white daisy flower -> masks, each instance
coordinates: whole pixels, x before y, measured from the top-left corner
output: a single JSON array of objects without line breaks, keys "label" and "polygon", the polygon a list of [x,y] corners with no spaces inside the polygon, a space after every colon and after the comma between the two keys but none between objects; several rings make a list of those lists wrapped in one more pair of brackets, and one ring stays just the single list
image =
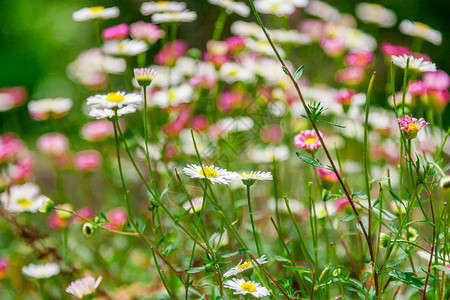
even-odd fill
[{"label": "white daisy flower", "polygon": [[232,181],[234,176],[233,173],[225,169],[218,168],[213,165],[200,167],[201,166],[191,164],[186,166],[183,170],[184,173],[192,178],[203,179],[207,178],[212,184],[217,183],[224,184],[228,185],[230,181]]},{"label": "white daisy flower", "polygon": [[295,12],[296,8],[292,3],[284,1],[274,0],[259,0],[254,3],[257,11],[263,14],[271,14],[279,16],[287,16],[292,14]]},{"label": "white daisy flower", "polygon": [[[260,40],[256,41],[252,39],[248,39],[244,42],[246,46],[249,50],[257,52],[260,54],[273,57],[277,55],[275,53],[272,48],[272,47],[268,41],[264,40]],[[285,57],[285,54],[283,50],[277,46],[276,47],[276,48],[281,57]]]},{"label": "white daisy flower", "polygon": [[408,68],[411,69],[417,70],[421,72],[433,72],[437,70],[436,65],[430,61],[426,61],[425,62],[423,58],[417,58],[404,54],[401,56],[392,56],[392,61],[393,63],[401,68],[405,69],[406,67],[407,61],[409,57],[409,61]]},{"label": "white daisy flower", "polygon": [[243,184],[251,186],[252,185],[258,180],[264,181],[265,180],[273,180],[273,178],[271,172],[251,171],[252,172],[247,172],[235,173],[235,176],[236,180],[242,180]]},{"label": "white daisy flower", "polygon": [[102,276],[99,276],[96,281],[95,278],[91,276],[88,276],[81,279],[77,280],[73,282],[66,288],[66,292],[75,296],[80,299],[84,299],[87,296],[92,294],[95,298],[95,291],[96,289],[99,285],[102,279]]},{"label": "white daisy flower", "polygon": [[219,74],[219,78],[223,80],[229,84],[231,84],[238,81],[246,82],[250,82],[254,79],[254,75],[252,71],[250,69],[244,68],[239,64],[232,62],[226,62],[220,67]]},{"label": "white daisy flower", "polygon": [[104,56],[103,60],[101,63],[101,68],[104,72],[112,74],[122,74],[126,69],[126,63],[125,59],[121,58],[117,58],[110,56]]},{"label": "white daisy flower", "polygon": [[141,95],[133,93],[128,94],[124,92],[111,92],[107,94],[99,94],[91,96],[87,99],[87,105],[93,108],[106,108],[110,109],[115,108],[121,108],[125,106],[132,105],[138,107],[143,103],[143,99]]},{"label": "white daisy flower", "polygon": [[310,36],[306,34],[301,33],[296,30],[272,29],[273,30],[269,30],[269,35],[271,36],[272,40],[274,43],[283,44],[288,43],[297,45],[301,45],[310,44],[312,40]]},{"label": "white daisy flower", "polygon": [[27,266],[22,267],[22,273],[28,276],[38,279],[48,278],[58,274],[60,271],[60,267],[55,263],[46,263],[48,264],[43,264],[39,265],[31,264]]},{"label": "white daisy flower", "polygon": [[170,106],[177,106],[182,103],[190,103],[195,91],[193,87],[187,84],[182,85],[177,87],[172,87],[167,90],[161,90],[154,93],[151,100],[151,103],[162,108],[166,108]]},{"label": "white daisy flower", "polygon": [[226,9],[228,14],[235,13],[244,17],[248,17],[250,13],[250,10],[248,6],[242,2],[236,2],[232,0],[208,0],[209,3],[212,4],[220,6]]},{"label": "white daisy flower", "polygon": [[121,41],[107,41],[103,44],[102,49],[105,53],[113,55],[134,56],[140,53],[144,52],[148,50],[148,45],[145,41],[141,40],[123,40]]},{"label": "white daisy flower", "polygon": [[[201,210],[203,203],[203,197],[197,197],[193,199],[190,201],[185,201],[187,202],[183,203],[183,208],[188,211],[189,211],[190,214],[192,214]],[[192,201],[192,203],[194,210],[192,208],[191,203]]]},{"label": "white daisy flower", "polygon": [[[92,107],[89,113],[89,116],[97,119],[110,118],[115,116],[115,110],[107,108],[102,108]],[[136,107],[133,105],[127,105],[123,107],[116,110],[117,111],[117,115],[120,116],[127,114],[133,113],[136,111]]]},{"label": "white daisy flower", "polygon": [[235,21],[231,26],[231,32],[235,35],[244,36],[251,37],[249,36],[258,37],[262,35],[260,34],[263,34],[262,30],[257,23],[241,21]]},{"label": "white daisy flower", "polygon": [[229,117],[231,118],[226,118],[222,119],[215,124],[223,131],[223,133],[233,132],[246,131],[250,130],[254,126],[254,122],[252,118],[248,117],[239,117],[233,118]]},{"label": "white daisy flower", "polygon": [[357,50],[373,51],[377,48],[377,43],[376,39],[372,36],[358,29],[349,27],[338,27],[336,32],[332,32],[329,34],[334,34],[338,38],[339,38],[343,41],[346,48],[352,50]]},{"label": "white daisy flower", "polygon": [[[235,275],[236,275],[249,269],[253,268],[253,266],[252,262],[255,263],[255,261],[248,260],[244,262],[242,261],[236,266],[232,268],[223,274],[223,277],[229,277]],[[268,262],[266,258],[266,255],[263,255],[258,259],[255,260],[260,264],[264,264]]]},{"label": "white daisy flower", "polygon": [[12,212],[18,212],[18,213],[27,211],[30,212],[37,212],[40,208],[43,201],[48,198],[40,194],[40,190],[38,186],[32,183],[26,183],[21,185],[15,185],[10,187],[9,192],[7,191],[3,192],[0,196],[0,200],[7,211]]},{"label": "white daisy flower", "polygon": [[114,7],[106,8],[102,6],[97,6],[95,7],[89,7],[83,8],[73,13],[73,19],[76,21],[85,21],[93,19],[110,19],[118,17],[120,12],[118,7]]},{"label": "white daisy flower", "polygon": [[148,2],[144,2],[141,6],[140,10],[142,14],[146,16],[154,13],[169,12],[180,12],[186,9],[186,3],[182,2],[170,1],[152,1]]},{"label": "white daisy flower", "polygon": [[408,20],[404,20],[400,23],[399,28],[400,32],[406,35],[420,37],[426,40],[435,45],[441,45],[442,41],[442,36],[441,32],[433,29],[427,25],[419,22],[415,22]]},{"label": "white daisy flower", "polygon": [[48,98],[40,100],[32,101],[28,103],[28,109],[30,114],[32,118],[39,121],[48,119],[50,116],[54,118],[58,118],[63,116],[67,114],[67,112],[71,109],[72,105],[72,100],[67,98]]},{"label": "white daisy flower", "polygon": [[270,292],[264,287],[260,285],[260,284],[253,281],[246,281],[243,279],[238,279],[234,278],[234,279],[224,282],[224,286],[227,288],[235,290],[234,294],[237,295],[244,295],[249,294],[254,297],[259,298],[264,297],[270,295]]},{"label": "white daisy flower", "polygon": [[329,216],[332,216],[336,214],[337,210],[336,206],[331,202],[320,202],[315,204],[314,208],[317,218],[320,219],[325,217],[327,211]]},{"label": "white daisy flower", "polygon": [[196,12],[187,10],[183,10],[185,11],[177,12],[172,12],[156,13],[152,15],[152,22],[156,24],[160,23],[179,22],[192,22],[196,20],[197,16]]},{"label": "white daisy flower", "polygon": [[389,28],[393,26],[397,20],[396,15],[393,11],[386,8],[378,4],[370,3],[361,3],[356,6],[356,14],[360,20],[366,23],[374,23],[384,28]]},{"label": "white daisy flower", "polygon": [[324,20],[332,23],[337,22],[341,18],[340,13],[337,9],[326,3],[321,1],[315,0],[313,1],[312,1],[305,7],[305,11],[309,14],[320,18]]},{"label": "white daisy flower", "polygon": [[282,2],[286,2],[291,4],[295,6],[296,7],[305,7],[307,4],[308,6],[309,0],[281,0]]},{"label": "white daisy flower", "polygon": [[282,145],[278,146],[271,145],[264,148],[260,148],[252,149],[249,153],[249,158],[254,162],[260,162],[269,163],[273,161],[273,160],[280,161],[284,161],[288,159],[289,157],[289,149],[286,145]]}]

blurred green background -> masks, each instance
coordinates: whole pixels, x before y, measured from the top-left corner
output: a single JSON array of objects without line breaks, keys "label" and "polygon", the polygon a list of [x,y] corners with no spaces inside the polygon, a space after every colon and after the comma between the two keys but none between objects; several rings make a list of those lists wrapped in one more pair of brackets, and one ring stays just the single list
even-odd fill
[{"label": "blurred green background", "polygon": [[[73,99],[80,97],[77,86],[66,77],[66,67],[81,51],[92,48],[95,43],[92,22],[75,22],[72,18],[73,11],[90,6],[102,5],[106,7],[119,5],[121,12],[119,19],[107,20],[102,27],[106,27],[122,23],[129,23],[140,20],[150,21],[150,17],[143,16],[138,12],[142,1],[136,0],[132,1],[42,0],[33,1],[25,0],[2,0],[0,4],[0,64],[2,68],[0,75],[0,87],[13,86],[25,86],[29,93],[29,99],[39,99],[45,97],[69,97]],[[439,68],[449,73],[450,69],[450,60],[447,55],[450,51],[449,38],[450,19],[448,15],[450,8],[450,1],[434,0],[384,0],[375,2],[381,4],[395,11],[398,17],[397,25],[392,29],[379,29],[379,40],[407,46],[411,46],[411,37],[401,35],[398,31],[398,24],[401,20],[406,19],[422,22],[443,33],[443,44],[438,47],[424,41],[422,51],[430,56]],[[179,37],[188,41],[190,45],[204,50],[206,41],[210,39],[219,11],[218,7],[208,4],[207,0],[187,0],[189,10],[196,10],[200,19],[193,23],[180,26]],[[354,14],[354,7],[360,1],[335,0],[327,2],[336,7],[342,12]],[[360,28],[370,33],[374,28],[361,23]],[[234,15],[227,20],[227,28],[238,17]],[[230,34],[226,31],[224,37]]]}]

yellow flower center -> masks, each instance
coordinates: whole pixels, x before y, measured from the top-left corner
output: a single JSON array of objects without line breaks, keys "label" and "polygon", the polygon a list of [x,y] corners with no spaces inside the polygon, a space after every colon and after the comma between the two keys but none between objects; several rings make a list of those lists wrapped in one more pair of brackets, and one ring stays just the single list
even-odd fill
[{"label": "yellow flower center", "polygon": [[24,198],[20,199],[17,202],[21,207],[26,208],[30,206],[32,202]]},{"label": "yellow flower center", "polygon": [[176,98],[175,90],[174,89],[170,89],[168,92],[169,99],[170,101]]},{"label": "yellow flower center", "polygon": [[156,4],[159,5],[165,5],[169,3],[169,1],[157,1]]},{"label": "yellow flower center", "polygon": [[247,261],[247,262],[242,264],[236,267],[239,269],[246,269],[251,265],[251,261]]},{"label": "yellow flower center", "polygon": [[217,177],[217,171],[212,168],[204,168],[200,170],[199,173],[204,176],[209,177]]},{"label": "yellow flower center", "polygon": [[416,22],[417,28],[417,33],[420,34],[424,34],[428,33],[428,32],[430,28],[429,26],[420,22]]},{"label": "yellow flower center", "polygon": [[90,7],[90,10],[94,13],[100,12],[101,11],[105,9],[103,6],[97,6],[93,7]]},{"label": "yellow flower center", "polygon": [[315,142],[316,138],[312,137],[307,139],[306,140],[305,142],[311,145],[311,144]]},{"label": "yellow flower center", "polygon": [[417,132],[419,131],[419,127],[415,124],[413,123],[409,123],[408,126],[408,131],[411,132]]},{"label": "yellow flower center", "polygon": [[241,285],[241,289],[249,292],[254,292],[256,291],[256,287],[253,283],[249,282],[245,282]]},{"label": "yellow flower center", "polygon": [[119,51],[123,51],[125,47],[126,46],[122,43],[119,43]]},{"label": "yellow flower center", "polygon": [[106,100],[110,102],[121,102],[125,100],[125,97],[123,95],[119,94],[116,92],[112,92],[107,94]]}]

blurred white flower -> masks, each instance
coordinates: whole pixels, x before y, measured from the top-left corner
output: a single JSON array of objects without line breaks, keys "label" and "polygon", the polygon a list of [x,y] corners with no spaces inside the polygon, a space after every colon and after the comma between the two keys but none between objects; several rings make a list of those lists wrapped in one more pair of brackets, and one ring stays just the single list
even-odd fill
[{"label": "blurred white flower", "polygon": [[245,3],[237,1],[238,2],[231,0],[208,0],[209,3],[220,6],[226,9],[228,14],[235,13],[244,17],[248,17],[250,13],[250,9],[249,8]]},{"label": "blurred white flower", "polygon": [[400,32],[406,35],[420,37],[426,40],[435,45],[441,45],[442,41],[442,36],[441,32],[433,29],[427,25],[419,22],[415,22],[408,20],[404,20],[400,23],[399,28]]},{"label": "blurred white flower", "polygon": [[31,264],[27,266],[22,267],[22,273],[28,276],[38,279],[48,278],[58,274],[60,271],[60,267],[55,263],[46,263],[48,264],[43,264],[39,265]]},{"label": "blurred white flower", "polygon": [[97,6],[95,7],[89,7],[83,8],[73,13],[73,19],[76,21],[85,21],[93,19],[110,19],[118,17],[120,12],[118,7],[114,7],[106,8],[102,6]]},{"label": "blurred white flower", "polygon": [[140,53],[144,52],[148,50],[148,45],[145,41],[139,40],[122,40],[120,41],[107,41],[103,44],[102,48],[105,53],[113,55],[134,56]]},{"label": "blurred white flower", "polygon": [[395,25],[396,19],[397,21],[396,14],[391,10],[387,9],[379,4],[369,3],[361,3],[356,6],[356,13],[359,19],[366,23],[374,23],[379,25],[380,27],[389,28]]},{"label": "blurred white flower", "polygon": [[292,14],[295,12],[296,8],[292,3],[286,1],[272,0],[259,0],[254,2],[257,11],[263,14],[271,14],[279,16],[287,16]]},{"label": "blurred white flower", "polygon": [[48,119],[49,117],[56,118],[62,117],[68,113],[72,106],[72,100],[67,98],[47,98],[42,100],[30,101],[28,104],[28,109],[30,114],[32,118],[39,121]]},{"label": "blurred white flower", "polygon": [[170,106],[176,106],[182,103],[190,103],[194,94],[194,88],[188,84],[183,84],[180,86],[174,86],[167,90],[161,90],[154,93],[151,100],[151,104],[158,106],[162,108],[166,108]]},{"label": "blurred white flower", "polygon": [[102,276],[99,276],[96,281],[95,278],[91,276],[88,276],[81,279],[77,280],[73,282],[66,288],[66,292],[75,296],[80,299],[84,299],[87,296],[91,295],[94,296],[88,299],[94,299],[95,297],[95,291],[99,285],[102,279]]},{"label": "blurred white flower", "polygon": [[250,69],[244,68],[239,64],[238,63],[230,62],[225,62],[221,67],[219,71],[219,78],[230,84],[231,84],[238,81],[246,82],[250,82],[254,79],[254,75],[252,71]]},{"label": "blurred white flower", "polygon": [[40,208],[43,201],[47,199],[47,197],[40,194],[40,190],[38,186],[32,183],[27,183],[20,185],[14,185],[9,188],[9,191],[6,191],[0,194],[0,200],[3,206],[7,211],[20,213],[23,212],[37,212]]},{"label": "blurred white flower", "polygon": [[326,21],[331,22],[333,23],[338,21],[341,17],[339,11],[335,8],[328,4],[324,2],[316,0],[312,0],[305,8],[305,11],[309,14],[320,18]]},{"label": "blurred white flower", "polygon": [[180,12],[186,9],[186,3],[182,2],[170,1],[149,1],[151,2],[146,2],[142,3],[140,10],[142,14],[146,16],[154,13],[169,12]]},{"label": "blurred white flower", "polygon": [[156,13],[152,15],[152,22],[156,24],[160,23],[179,22],[192,22],[196,20],[197,16],[196,12],[187,10],[183,10],[185,11],[177,12],[172,12]]}]

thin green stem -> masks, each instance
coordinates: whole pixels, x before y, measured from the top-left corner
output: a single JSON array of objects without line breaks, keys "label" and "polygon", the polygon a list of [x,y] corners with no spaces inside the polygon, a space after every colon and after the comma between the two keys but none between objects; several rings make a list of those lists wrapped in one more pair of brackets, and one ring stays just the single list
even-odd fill
[{"label": "thin green stem", "polygon": [[220,39],[228,14],[225,8],[222,8],[221,12],[215,24],[215,31],[214,29],[212,40],[216,41]]},{"label": "thin green stem", "polygon": [[247,185],[247,196],[249,213],[252,227],[253,234],[257,251],[259,257],[262,255],[257,234],[255,227],[253,216],[253,213],[251,204],[250,185]]}]

